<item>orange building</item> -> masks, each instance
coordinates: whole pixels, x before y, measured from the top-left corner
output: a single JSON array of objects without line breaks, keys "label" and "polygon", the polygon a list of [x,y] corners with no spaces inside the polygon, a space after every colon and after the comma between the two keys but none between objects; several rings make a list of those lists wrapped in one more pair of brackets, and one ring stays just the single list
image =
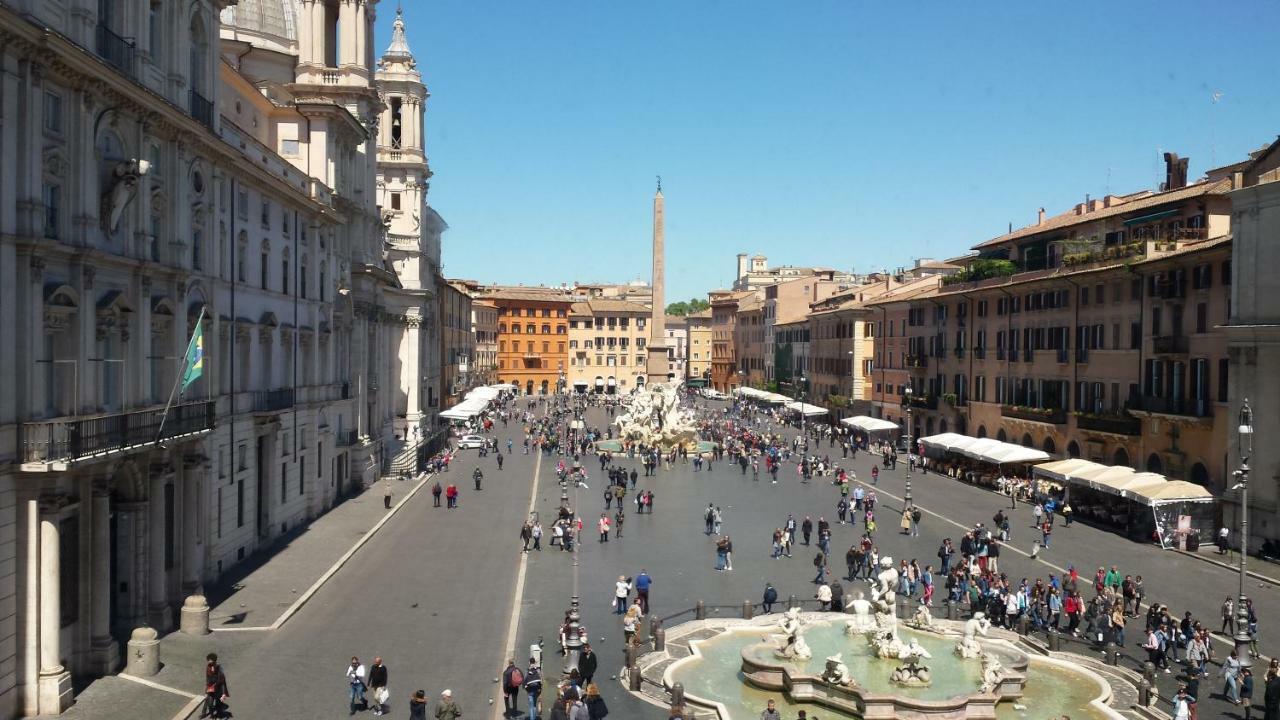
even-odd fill
[{"label": "orange building", "polygon": [[484,295],[484,299],[493,302],[497,309],[497,377],[499,383],[515,383],[524,394],[550,394],[563,389],[568,355],[568,313],[573,300],[558,290],[531,288],[498,288]]}]

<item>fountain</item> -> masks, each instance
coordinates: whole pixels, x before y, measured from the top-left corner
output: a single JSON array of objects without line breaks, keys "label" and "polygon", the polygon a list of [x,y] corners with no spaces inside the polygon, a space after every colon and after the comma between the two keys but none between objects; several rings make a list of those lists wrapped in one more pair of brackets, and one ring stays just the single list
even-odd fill
[{"label": "fountain", "polygon": [[883,583],[893,568],[885,568],[875,586],[876,605],[857,595],[849,604],[853,614],[790,611],[748,619],[720,618],[690,621],[664,629],[664,649],[642,655],[637,662],[645,681],[639,694],[657,705],[668,699],[667,693],[679,683],[686,704],[713,711],[718,720],[753,720],[769,698],[776,701],[784,717],[794,717],[800,708],[826,719],[869,720],[908,717],[920,720],[1016,720],[1027,717],[1025,707],[1044,708],[1088,720],[1120,720],[1123,716],[1110,707],[1114,685],[1124,685],[1123,698],[1137,697],[1131,682],[1093,658],[1057,653],[1041,655],[1024,646],[1014,633],[992,629],[983,616],[966,622],[917,618],[900,624],[894,618]]},{"label": "fountain", "polygon": [[630,395],[625,405],[625,412],[617,417],[613,423],[618,429],[618,440],[598,440],[595,444],[597,451],[620,452],[624,450],[624,441],[629,440],[650,447],[655,447],[665,452],[679,447],[691,453],[709,452],[715,448],[715,443],[698,440],[692,411],[680,407],[677,387],[661,383],[650,383]]}]

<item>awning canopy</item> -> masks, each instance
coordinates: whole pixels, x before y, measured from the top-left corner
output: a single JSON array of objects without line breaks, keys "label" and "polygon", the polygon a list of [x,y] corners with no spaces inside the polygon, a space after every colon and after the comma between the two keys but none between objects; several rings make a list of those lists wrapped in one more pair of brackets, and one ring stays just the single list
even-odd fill
[{"label": "awning canopy", "polygon": [[1050,456],[1043,451],[986,438],[979,439],[954,433],[943,433],[918,440],[925,446],[959,453],[971,458],[994,464],[1016,464],[1048,460]]},{"label": "awning canopy", "polygon": [[494,388],[488,387],[479,387],[467,392],[466,399],[479,398],[487,402],[499,396],[500,392]]},{"label": "awning canopy", "polygon": [[785,396],[779,394],[744,386],[736,389],[736,392],[741,396],[761,402],[776,404],[789,403],[790,399]]},{"label": "awning canopy", "polygon": [[868,433],[901,429],[898,424],[882,419],[865,416],[855,416],[841,420],[841,423],[850,427],[861,430]]},{"label": "awning canopy", "polygon": [[1138,224],[1142,224],[1169,217],[1179,214],[1181,210],[1175,209],[1162,211],[1129,219],[1123,221],[1124,226],[1130,226]]},{"label": "awning canopy", "polygon": [[1082,485],[1101,492],[1111,494],[1150,506],[1182,502],[1213,502],[1214,496],[1205,488],[1196,484],[1178,480],[1169,481],[1165,476],[1149,472],[1139,472],[1124,466],[1107,466],[1084,460],[1072,459],[1038,465],[1032,470],[1035,475],[1065,482]]},{"label": "awning canopy", "polygon": [[481,413],[487,405],[487,401],[477,398],[469,398],[447,410],[440,413],[440,417],[453,420],[467,420]]},{"label": "awning canopy", "polygon": [[801,402],[787,403],[786,408],[791,411],[798,412],[806,416],[813,416],[824,415],[828,413],[826,409],[821,407]]}]

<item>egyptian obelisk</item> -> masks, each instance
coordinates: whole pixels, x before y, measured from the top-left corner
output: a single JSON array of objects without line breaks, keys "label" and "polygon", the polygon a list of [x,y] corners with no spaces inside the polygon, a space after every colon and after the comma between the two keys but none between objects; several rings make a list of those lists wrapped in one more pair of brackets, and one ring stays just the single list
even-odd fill
[{"label": "egyptian obelisk", "polygon": [[664,264],[664,200],[661,190],[661,180],[659,176],[656,193],[653,200],[652,277],[652,303],[650,319],[650,336],[648,340],[646,363],[646,384],[650,385],[668,382],[669,369],[665,333]]}]

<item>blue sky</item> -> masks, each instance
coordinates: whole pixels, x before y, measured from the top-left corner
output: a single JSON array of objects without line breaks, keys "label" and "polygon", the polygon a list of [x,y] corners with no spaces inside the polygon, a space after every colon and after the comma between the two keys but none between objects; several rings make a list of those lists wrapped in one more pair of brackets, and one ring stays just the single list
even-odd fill
[{"label": "blue sky", "polygon": [[[444,273],[489,282],[540,284],[648,279],[653,177],[661,173],[666,200],[668,302],[731,283],[736,252],[765,253],[772,264],[823,265],[862,272],[910,264],[914,257],[951,257],[1007,229],[1034,221],[1038,206],[1057,213],[1091,195],[1154,187],[1163,177],[1160,149],[1191,157],[1191,176],[1235,160],[1280,135],[1280,101],[1274,64],[1262,58],[1280,42],[1280,2],[969,3],[775,2],[704,0],[494,2],[487,0],[408,0],[404,7],[410,42],[431,94],[427,114],[428,152],[434,174],[429,200],[452,227],[444,239]],[[396,4],[381,0],[378,17],[378,52],[386,47]]]}]

